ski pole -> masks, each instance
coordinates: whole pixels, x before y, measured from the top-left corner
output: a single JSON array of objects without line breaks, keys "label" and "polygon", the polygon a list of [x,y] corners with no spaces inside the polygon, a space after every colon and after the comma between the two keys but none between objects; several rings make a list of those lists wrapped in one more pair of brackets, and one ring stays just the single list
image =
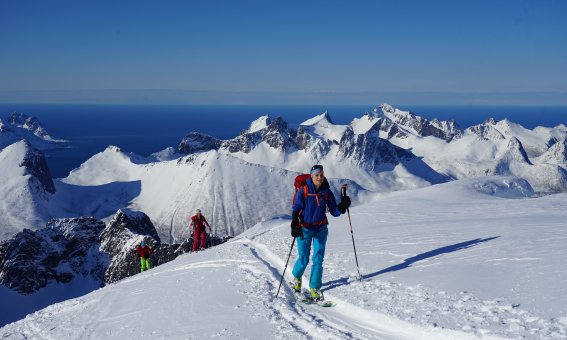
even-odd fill
[{"label": "ski pole", "polygon": [[[362,277],[360,273],[359,267],[356,250],[355,244],[351,219],[349,208],[347,208],[347,212],[349,220],[350,231],[352,239],[354,252],[359,278],[359,280],[363,278]],[[346,191],[347,187],[347,183],[342,186],[341,194],[341,198],[347,196]]]},{"label": "ski pole", "polygon": [[285,265],[281,280],[280,281],[278,289],[276,296],[276,298],[278,297],[281,286],[285,276],[285,274],[287,267],[294,245],[295,241],[295,237],[294,236],[292,243],[288,257]]}]

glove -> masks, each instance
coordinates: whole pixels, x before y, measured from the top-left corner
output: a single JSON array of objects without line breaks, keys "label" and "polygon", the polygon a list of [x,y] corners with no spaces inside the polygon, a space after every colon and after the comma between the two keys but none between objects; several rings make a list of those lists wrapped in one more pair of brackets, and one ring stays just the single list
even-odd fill
[{"label": "glove", "polygon": [[348,196],[343,196],[340,203],[337,206],[338,210],[343,214],[346,212],[349,207],[351,203],[350,197]]},{"label": "glove", "polygon": [[302,228],[300,225],[299,216],[297,213],[294,213],[292,217],[291,228],[291,236],[295,238],[296,237],[303,237]]}]

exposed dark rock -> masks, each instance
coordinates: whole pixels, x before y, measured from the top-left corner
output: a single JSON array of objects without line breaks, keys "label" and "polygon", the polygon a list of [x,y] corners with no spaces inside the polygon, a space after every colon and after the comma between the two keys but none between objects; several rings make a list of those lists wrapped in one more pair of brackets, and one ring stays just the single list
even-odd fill
[{"label": "exposed dark rock", "polygon": [[424,137],[431,136],[442,139],[448,142],[455,138],[460,138],[462,135],[462,131],[458,125],[454,120],[444,121],[440,121],[436,119],[430,121],[411,112],[407,112],[399,111],[386,104],[382,104],[380,107],[383,111],[389,114],[393,122],[401,126],[409,128],[416,132],[420,136]]},{"label": "exposed dark rock", "polygon": [[[52,219],[45,228],[36,231],[24,230],[11,239],[0,242],[0,283],[24,295],[32,294],[51,283],[69,283],[80,275],[100,286],[115,282],[140,272],[139,258],[133,249],[143,240],[152,248],[151,262],[152,268],[168,262],[191,250],[192,238],[180,244],[172,245],[161,243],[154,226],[145,214],[126,210],[120,210],[107,225],[91,217]],[[214,237],[208,241],[210,245],[219,244],[227,240]]]},{"label": "exposed dark rock", "polygon": [[339,152],[339,156],[345,159],[349,159],[357,165],[368,170],[375,170],[381,164],[386,163],[396,165],[403,161],[407,161],[417,157],[410,152],[394,145],[388,141],[380,138],[378,133],[379,125],[375,125],[374,127],[364,134],[355,135],[351,128],[347,129],[340,142]]},{"label": "exposed dark rock", "polygon": [[209,135],[197,132],[190,132],[180,143],[177,149],[178,152],[184,154],[190,154],[199,152],[203,152],[211,150],[217,150],[221,145],[222,141],[215,138]]},{"label": "exposed dark rock", "polygon": [[50,137],[46,130],[42,127],[38,119],[35,117],[30,116],[23,113],[18,112],[14,112],[6,118],[9,124],[15,127],[21,128],[29,131],[35,135],[41,138]]},{"label": "exposed dark rock", "polygon": [[491,118],[480,124],[470,127],[465,130],[475,134],[486,140],[501,140],[507,138],[495,128],[496,122],[493,118]]},{"label": "exposed dark rock", "polygon": [[106,261],[106,257],[98,252],[98,240],[100,232],[105,228],[104,223],[92,218],[80,217],[82,218],[58,219],[51,220],[45,228],[35,231],[26,229],[10,239],[0,243],[0,283],[22,294],[31,294],[44,287],[51,282],[66,283],[77,275],[88,276],[102,283]]},{"label": "exposed dark rock", "polygon": [[28,150],[19,166],[25,168],[24,174],[29,175],[33,178],[37,179],[45,191],[53,194],[56,191],[51,174],[48,167],[44,154],[40,151],[36,149],[26,140],[24,140]]}]

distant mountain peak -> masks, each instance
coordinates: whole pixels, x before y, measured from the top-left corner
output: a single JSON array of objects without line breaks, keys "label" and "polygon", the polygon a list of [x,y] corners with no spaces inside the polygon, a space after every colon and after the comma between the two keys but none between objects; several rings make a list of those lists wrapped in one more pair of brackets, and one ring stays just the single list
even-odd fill
[{"label": "distant mountain peak", "polygon": [[44,154],[40,151],[36,149],[26,140],[24,140],[25,145],[26,143],[27,150],[20,165],[21,167],[25,167],[26,171],[23,173],[29,174],[36,178],[42,184],[45,191],[51,193],[55,193],[55,188],[52,177],[45,158]]},{"label": "distant mountain peak", "polygon": [[20,112],[15,111],[7,117],[8,122],[11,126],[29,131],[36,136],[42,139],[52,141],[56,141],[46,130],[40,123],[37,118]]},{"label": "distant mountain peak", "polygon": [[251,122],[250,126],[246,132],[249,133],[253,133],[261,130],[264,129],[270,125],[272,121],[272,118],[268,115],[264,115]]},{"label": "distant mountain peak", "polygon": [[533,165],[529,159],[525,150],[520,140],[515,137],[513,137],[509,140],[506,153],[504,157],[510,161],[513,161]]},{"label": "distant mountain peak", "polygon": [[491,118],[480,124],[468,128],[464,131],[472,133],[477,135],[483,139],[496,141],[497,140],[502,140],[506,138],[495,126],[496,122]]},{"label": "distant mountain peak", "polygon": [[[396,109],[391,105],[387,103],[381,103],[379,107],[383,112],[392,113],[392,114],[396,112],[397,109]],[[378,113],[379,112],[378,109],[375,108],[373,111],[374,113]]]},{"label": "distant mountain peak", "polygon": [[11,159],[13,164],[22,169],[21,175],[30,175],[31,177],[28,181],[29,185],[35,182],[36,191],[41,195],[43,190],[50,193],[55,193],[55,188],[52,177],[47,164],[44,154],[33,146],[25,139],[12,144],[1,150],[1,153],[7,158]]},{"label": "distant mountain peak", "polygon": [[264,115],[251,122],[249,129],[244,132],[250,134],[258,132],[267,129],[273,130],[276,129],[283,129],[287,128],[287,123],[282,117],[278,117],[274,118],[268,115]]},{"label": "distant mountain peak", "polygon": [[323,125],[325,126],[334,125],[334,124],[328,111],[326,111],[322,113],[301,123],[300,125],[304,126]]},{"label": "distant mountain peak", "polygon": [[[431,136],[442,139],[449,142],[455,138],[461,138],[462,132],[459,126],[454,120],[444,121],[439,121],[437,118],[430,121],[409,111],[403,111],[383,102],[380,106],[380,108],[385,118],[389,119],[394,123],[408,132],[423,137]],[[402,138],[404,138],[406,133],[397,128],[393,131],[397,131],[394,135],[398,135]]]},{"label": "distant mountain peak", "polygon": [[178,146],[177,149],[178,152],[184,154],[191,154],[200,152],[204,152],[212,150],[216,150],[222,145],[222,141],[216,138],[206,134],[198,132],[191,132],[185,136]]},{"label": "distant mountain peak", "polygon": [[541,160],[547,163],[554,164],[567,164],[567,138],[562,140],[555,143],[541,156]]},{"label": "distant mountain peak", "polygon": [[34,147],[42,150],[56,147],[56,144],[68,142],[65,140],[57,139],[53,138],[39,122],[37,118],[18,112],[14,112],[1,121],[0,119],[0,149],[1,149],[20,140],[25,139],[29,141]]}]

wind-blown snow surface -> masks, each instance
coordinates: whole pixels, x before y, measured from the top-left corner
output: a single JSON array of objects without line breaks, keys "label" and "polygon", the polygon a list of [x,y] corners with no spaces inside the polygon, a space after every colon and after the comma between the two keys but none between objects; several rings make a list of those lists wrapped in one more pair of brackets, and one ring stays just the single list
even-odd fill
[{"label": "wind-blown snow surface", "polygon": [[[291,242],[288,218],[278,218],[258,224],[232,241],[196,254],[184,255],[169,263],[79,298],[54,305],[0,329],[0,337],[6,338],[206,338],[210,337],[267,339],[272,338],[298,339],[307,338],[452,339],[500,336],[516,338],[567,338],[567,296],[564,285],[567,279],[567,270],[564,265],[567,237],[565,226],[567,193],[535,198],[523,198],[531,195],[531,189],[524,180],[506,177],[492,177],[457,181],[412,191],[387,194],[370,203],[352,208],[351,215],[363,281],[355,281],[356,269],[347,216],[331,219],[323,280],[325,297],[338,304],[328,309],[296,303],[288,286],[283,288],[278,299],[274,298]],[[285,281],[292,280],[289,266]],[[294,249],[290,267],[297,257]]]}]

